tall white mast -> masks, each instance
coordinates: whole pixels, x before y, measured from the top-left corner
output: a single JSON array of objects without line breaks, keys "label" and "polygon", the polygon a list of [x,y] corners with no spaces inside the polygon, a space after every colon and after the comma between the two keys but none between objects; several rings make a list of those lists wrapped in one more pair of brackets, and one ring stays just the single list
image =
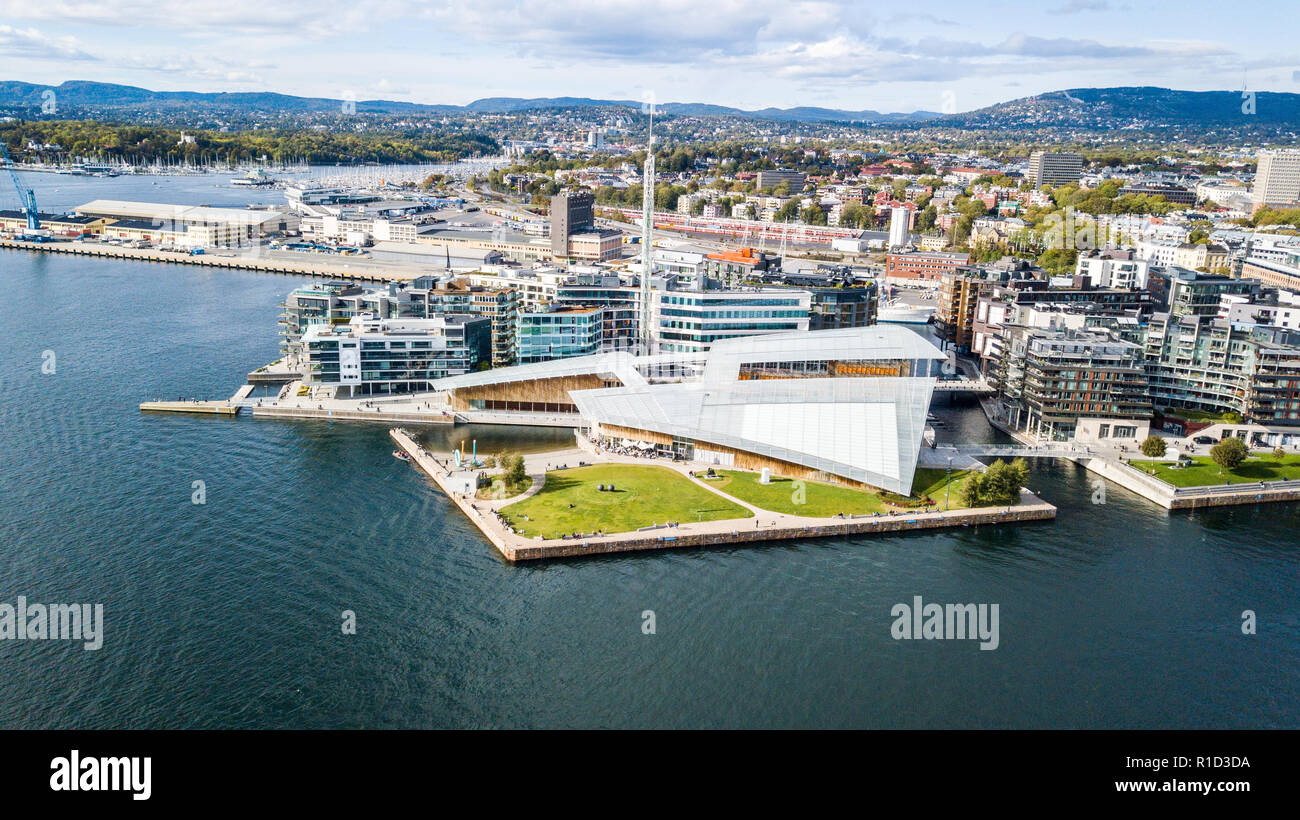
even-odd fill
[{"label": "tall white mast", "polygon": [[641,346],[644,353],[650,353],[654,334],[652,329],[651,310],[652,238],[655,197],[655,152],[653,132],[653,120],[656,106],[652,101],[647,103],[649,116],[649,133],[646,157],[643,172],[643,221],[641,241],[642,270],[641,287]]}]

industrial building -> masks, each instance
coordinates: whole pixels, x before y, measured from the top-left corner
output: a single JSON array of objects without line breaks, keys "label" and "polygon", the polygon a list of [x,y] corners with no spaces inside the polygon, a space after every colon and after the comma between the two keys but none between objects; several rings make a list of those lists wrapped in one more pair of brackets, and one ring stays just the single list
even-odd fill
[{"label": "industrial building", "polygon": [[74,208],[74,213],[80,216],[134,224],[142,228],[151,228],[175,239],[186,235],[193,228],[195,232],[191,238],[201,233],[210,245],[236,247],[254,244],[262,236],[298,231],[300,224],[298,215],[279,211],[178,205],[110,200],[96,200]]}]

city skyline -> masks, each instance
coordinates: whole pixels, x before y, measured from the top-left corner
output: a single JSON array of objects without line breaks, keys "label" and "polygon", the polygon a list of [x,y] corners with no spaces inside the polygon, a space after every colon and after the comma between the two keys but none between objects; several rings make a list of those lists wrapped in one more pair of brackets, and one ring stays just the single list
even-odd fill
[{"label": "city skyline", "polygon": [[744,108],[815,106],[855,110],[960,112],[1049,91],[1082,87],[1153,86],[1192,90],[1300,91],[1300,60],[1290,53],[1284,27],[1259,26],[1259,19],[1286,13],[1279,2],[1248,15],[1218,16],[1211,32],[1202,24],[1213,7],[1203,2],[1130,5],[1102,0],[1054,0],[1028,12],[1006,3],[989,3],[977,18],[955,2],[916,3],[905,12],[885,12],[857,1],[718,3],[701,9],[685,2],[560,4],[547,0],[478,3],[364,2],[307,8],[279,2],[231,2],[220,7],[175,9],[152,0],[129,0],[110,9],[75,0],[36,5],[1,1],[0,77],[55,85],[66,80],[89,79],[174,91],[274,91],[306,96],[462,104],[484,97],[571,96],[716,104]]}]

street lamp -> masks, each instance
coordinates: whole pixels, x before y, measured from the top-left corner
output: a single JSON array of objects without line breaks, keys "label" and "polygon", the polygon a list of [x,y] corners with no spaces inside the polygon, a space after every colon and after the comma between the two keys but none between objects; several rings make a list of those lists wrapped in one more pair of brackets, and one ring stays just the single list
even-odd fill
[{"label": "street lamp", "polygon": [[949,511],[950,508],[949,503],[951,479],[952,457],[948,457],[947,462],[947,474],[945,484],[945,511]]}]

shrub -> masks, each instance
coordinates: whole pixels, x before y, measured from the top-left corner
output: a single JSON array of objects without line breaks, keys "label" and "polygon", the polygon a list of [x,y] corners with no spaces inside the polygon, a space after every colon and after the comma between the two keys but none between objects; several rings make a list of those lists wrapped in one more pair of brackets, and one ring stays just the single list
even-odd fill
[{"label": "shrub", "polygon": [[1248,448],[1242,439],[1235,437],[1229,437],[1214,445],[1210,450],[1211,457],[1223,470],[1232,470],[1239,466],[1246,458],[1248,454]]}]

